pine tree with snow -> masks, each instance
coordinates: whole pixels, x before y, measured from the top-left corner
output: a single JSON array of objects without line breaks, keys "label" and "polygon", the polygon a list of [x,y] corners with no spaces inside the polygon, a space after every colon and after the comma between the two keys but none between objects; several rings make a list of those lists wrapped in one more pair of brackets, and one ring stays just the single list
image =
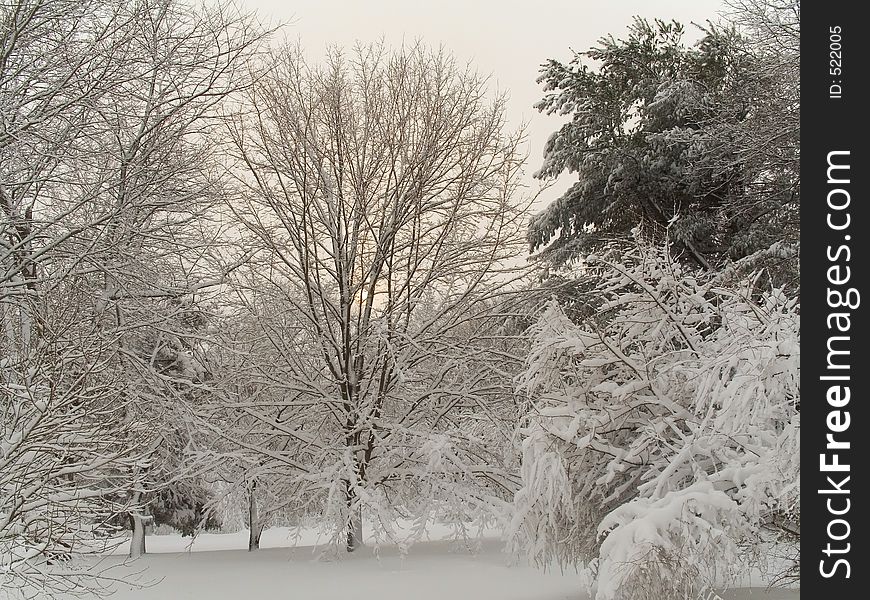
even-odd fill
[{"label": "pine tree with snow", "polygon": [[[763,27],[756,15],[750,20],[760,29],[774,31],[782,43],[774,52],[771,40],[759,40],[758,31],[708,25],[697,44],[687,44],[685,27],[676,22],[635,20],[624,39],[608,36],[589,51],[578,53],[569,62],[547,61],[539,78],[547,93],[536,106],[540,111],[571,118],[546,143],[543,164],[535,176],[546,180],[565,172],[576,173],[577,183],[533,218],[529,230],[529,247],[549,264],[561,265],[616,238],[625,237],[633,227],[643,223],[645,232],[660,243],[666,230],[676,252],[699,267],[713,268],[766,248],[776,241],[796,244],[798,236],[797,215],[799,204],[799,95],[795,79],[798,54],[788,30]],[[798,264],[794,258],[768,270],[779,281],[794,284]]]}]

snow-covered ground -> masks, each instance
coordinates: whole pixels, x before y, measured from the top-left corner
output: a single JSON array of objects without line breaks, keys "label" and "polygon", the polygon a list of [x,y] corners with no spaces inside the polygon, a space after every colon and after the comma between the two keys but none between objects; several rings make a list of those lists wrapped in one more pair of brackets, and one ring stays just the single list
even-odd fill
[{"label": "snow-covered ground", "polygon": [[[247,535],[244,531],[232,534],[202,534],[191,546],[190,539],[174,535],[148,536],[148,556],[130,563],[121,555],[103,558],[103,566],[112,566],[112,574],[121,579],[137,579],[141,588],[119,582],[113,600],[411,600],[586,600],[580,575],[574,572],[546,571],[523,565],[511,565],[498,539],[485,539],[475,553],[445,538],[448,531],[430,532],[431,541],[416,543],[403,558],[395,546],[383,546],[377,552],[368,547],[334,560],[324,559],[316,548],[317,534],[308,531],[295,541],[286,528],[264,531],[260,552],[246,552]],[[795,600],[799,598],[798,590],[777,590],[770,592],[742,589],[720,594],[726,600]]]},{"label": "snow-covered ground", "polygon": [[378,557],[368,548],[336,561],[317,560],[309,548],[285,549],[271,548],[252,554],[242,550],[153,554],[137,561],[135,567],[147,566],[148,570],[140,576],[142,580],[160,580],[152,586],[140,590],[122,589],[114,598],[126,600],[189,599],[218,600],[291,599],[320,600],[398,600],[402,599],[439,600],[447,599],[564,600],[580,598],[580,577],[575,574],[546,573],[527,567],[508,567],[498,543],[487,542],[476,556],[453,548],[450,542],[437,541],[416,545],[404,559],[383,548]]}]

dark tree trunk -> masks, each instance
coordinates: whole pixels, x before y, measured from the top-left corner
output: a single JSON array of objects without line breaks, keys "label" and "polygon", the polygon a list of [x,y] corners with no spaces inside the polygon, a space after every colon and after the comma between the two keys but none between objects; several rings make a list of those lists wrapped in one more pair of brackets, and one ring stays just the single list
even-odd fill
[{"label": "dark tree trunk", "polygon": [[132,534],[129,553],[129,558],[137,558],[146,554],[145,529],[145,517],[139,512],[140,508],[137,506],[141,499],[141,492],[136,492],[133,496],[134,512],[130,513],[129,517]]},{"label": "dark tree trunk", "polygon": [[346,526],[346,546],[347,552],[353,552],[362,545],[362,534],[363,536],[361,513],[359,507],[355,507],[356,501],[356,495],[351,485],[350,481],[345,481],[346,491],[346,499],[348,515]]},{"label": "dark tree trunk", "polygon": [[260,545],[260,538],[262,533],[263,527],[261,523],[256,500],[256,482],[251,484],[249,491],[249,512],[248,516],[249,534],[249,540],[248,551],[254,551],[259,549]]}]

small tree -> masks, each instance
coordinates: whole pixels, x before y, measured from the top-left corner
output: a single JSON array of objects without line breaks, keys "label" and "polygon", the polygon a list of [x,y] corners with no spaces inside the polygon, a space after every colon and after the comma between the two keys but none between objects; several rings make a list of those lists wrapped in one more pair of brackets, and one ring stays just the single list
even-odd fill
[{"label": "small tree", "polygon": [[306,486],[298,475],[308,469],[297,460],[305,451],[305,446],[291,427],[299,428],[305,408],[295,407],[285,399],[281,372],[274,367],[282,359],[273,346],[272,314],[246,303],[232,302],[233,293],[222,297],[224,309],[212,325],[211,345],[205,355],[209,371],[213,373],[208,400],[196,407],[196,423],[192,458],[197,471],[203,472],[214,490],[219,490],[205,506],[205,515],[224,514],[234,507],[240,507],[249,530],[249,551],[258,550],[262,530],[270,523],[284,523],[287,517],[303,513],[306,500],[301,493]]}]

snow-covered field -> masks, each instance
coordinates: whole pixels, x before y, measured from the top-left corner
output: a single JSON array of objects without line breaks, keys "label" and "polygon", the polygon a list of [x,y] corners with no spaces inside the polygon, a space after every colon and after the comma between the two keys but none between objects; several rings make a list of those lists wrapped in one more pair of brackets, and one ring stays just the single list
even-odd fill
[{"label": "snow-covered field", "polygon": [[[432,540],[415,544],[404,558],[395,547],[365,548],[335,560],[324,559],[314,545],[317,536],[309,531],[294,541],[286,528],[264,531],[261,551],[253,553],[246,552],[247,533],[201,535],[192,546],[189,539],[173,535],[148,537],[148,556],[129,563],[123,556],[106,557],[104,561],[115,577],[138,579],[141,588],[119,583],[113,600],[406,600],[586,600],[580,575],[574,572],[546,571],[523,565],[511,565],[498,539],[485,539],[475,553],[452,541],[441,539],[447,532],[431,535]],[[725,600],[791,600],[799,598],[798,590],[777,590],[770,592],[742,589],[720,594]]]}]

